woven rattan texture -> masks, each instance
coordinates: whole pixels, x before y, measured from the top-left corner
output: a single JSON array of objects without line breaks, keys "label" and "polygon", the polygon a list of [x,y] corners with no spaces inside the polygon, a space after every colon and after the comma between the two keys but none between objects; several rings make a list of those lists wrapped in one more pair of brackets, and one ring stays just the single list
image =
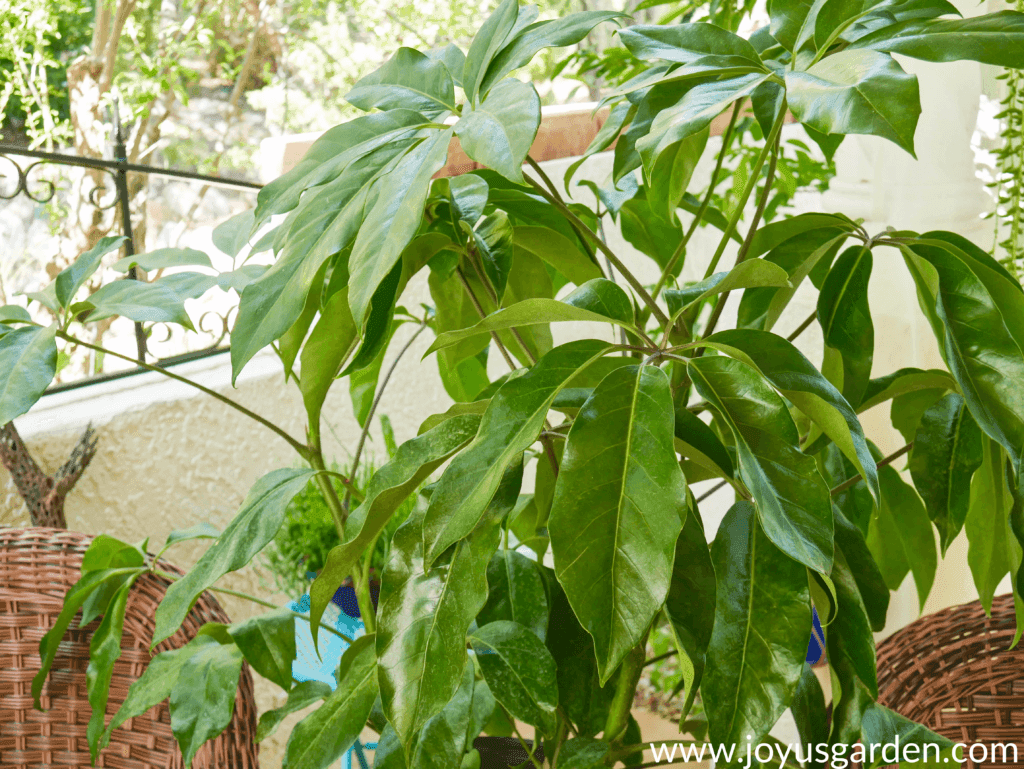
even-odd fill
[{"label": "woven rattan texture", "polygon": [[[995,597],[989,618],[978,601],[947,609],[921,618],[881,643],[877,651],[879,694],[880,703],[956,742],[971,743],[976,741],[1024,744],[1024,644],[1010,650],[1016,627],[1012,594]],[[1023,764],[1007,764],[991,761],[980,765],[970,762],[970,766],[982,768]]]},{"label": "woven rattan texture", "polygon": [[[92,539],[88,535],[48,528],[0,529],[0,767],[7,769],[45,766],[84,767],[91,765],[85,731],[91,713],[86,687],[89,639],[99,621],[80,629],[74,621],[60,648],[41,699],[46,712],[34,710],[30,684],[39,667],[38,643],[61,611],[64,593],[79,579],[82,556]],[[114,731],[110,745],[100,755],[96,765],[118,769],[161,769],[182,767],[182,757],[171,732],[169,711],[166,701]],[[115,663],[107,710],[108,721],[122,704],[132,683],[142,674],[151,657],[148,651],[156,608],[169,582],[148,574],[137,581],[128,601],[120,659]],[[233,719],[223,734],[200,749],[193,766],[204,768],[257,769],[256,718],[252,679],[247,666],[242,673]],[[209,594],[203,594],[179,631],[157,647],[157,652],[184,645],[206,621],[229,622],[223,610]],[[182,573],[168,564],[160,564],[163,570]]]}]

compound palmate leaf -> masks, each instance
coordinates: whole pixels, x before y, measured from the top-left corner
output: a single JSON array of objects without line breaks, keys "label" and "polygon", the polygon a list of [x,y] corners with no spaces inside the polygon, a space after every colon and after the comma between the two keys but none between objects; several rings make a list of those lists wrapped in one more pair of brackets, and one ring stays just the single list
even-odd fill
[{"label": "compound palmate leaf", "polygon": [[548,524],[555,561],[556,575],[581,623],[594,638],[602,685],[607,681],[628,651],[637,644],[664,601],[671,582],[675,543],[687,511],[686,485],[673,449],[673,404],[668,376],[656,367],[625,366],[608,373],[585,404],[570,429]]}]

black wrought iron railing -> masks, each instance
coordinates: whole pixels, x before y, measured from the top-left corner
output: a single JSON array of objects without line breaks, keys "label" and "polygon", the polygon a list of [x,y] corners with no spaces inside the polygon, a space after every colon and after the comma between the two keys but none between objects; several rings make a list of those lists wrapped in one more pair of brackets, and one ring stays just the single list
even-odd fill
[{"label": "black wrought iron railing", "polygon": [[[214,187],[255,192],[262,188],[261,184],[181,170],[154,167],[128,162],[124,136],[115,118],[113,159],[88,158],[66,153],[35,150],[0,142],[0,173],[0,200],[12,200],[22,195],[38,204],[49,203],[58,192],[57,184],[50,179],[33,179],[33,173],[46,166],[79,167],[103,172],[110,176],[110,186],[98,185],[88,194],[89,203],[99,210],[116,209],[121,233],[126,236],[125,256],[133,256],[142,245],[136,243],[128,181],[129,173],[200,183]],[[221,345],[225,332],[208,348],[160,358],[149,355],[147,340],[148,333],[141,323],[135,322],[135,337],[138,361],[152,365],[165,366],[223,352],[227,349]],[[56,385],[52,391],[64,390],[143,372],[144,368],[137,368],[95,375],[86,379]],[[139,279],[134,266],[127,275],[131,279]]]}]

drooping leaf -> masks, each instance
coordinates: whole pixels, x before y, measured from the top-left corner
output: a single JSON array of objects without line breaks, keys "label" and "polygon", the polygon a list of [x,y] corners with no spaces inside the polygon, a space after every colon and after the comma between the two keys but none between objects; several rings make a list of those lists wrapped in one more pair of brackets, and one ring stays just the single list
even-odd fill
[{"label": "drooping leaf", "polygon": [[488,201],[489,186],[483,178],[476,174],[468,173],[448,179],[450,200],[453,215],[473,228],[484,214],[484,210]]},{"label": "drooping leaf", "polygon": [[576,737],[563,742],[559,756],[559,765],[565,769],[599,769],[606,766],[606,760],[609,750],[609,744],[603,741],[585,737]]},{"label": "drooping leaf", "polygon": [[55,341],[56,327],[25,326],[8,331],[0,337],[0,427],[27,412],[42,396],[56,374],[57,352]]},{"label": "drooping leaf", "polygon": [[871,517],[867,537],[868,546],[890,590],[898,589],[908,572],[912,572],[920,604],[922,608],[933,584],[937,563],[934,534],[924,506],[914,489],[902,479],[894,468],[887,466],[879,470],[879,479],[883,498],[876,515]]},{"label": "drooping leaf", "polygon": [[525,225],[516,225],[514,232],[514,245],[516,249],[530,252],[554,268],[573,284],[582,285],[590,280],[603,277],[601,269],[570,240],[563,234],[546,227]]},{"label": "drooping leaf", "polygon": [[343,377],[370,366],[383,352],[390,339],[394,329],[393,321],[397,299],[402,287],[403,263],[399,260],[379,284],[371,299],[369,310],[362,328],[362,340],[357,351],[351,360],[338,376]]},{"label": "drooping leaf", "polygon": [[1014,560],[1010,552],[1012,534],[1009,529],[1009,515],[1012,504],[1011,493],[1006,483],[1005,472],[1005,455],[999,444],[986,437],[982,441],[982,463],[971,481],[969,507],[964,528],[969,543],[967,559],[980,600],[986,612],[990,612],[993,597],[999,584],[1010,570]]},{"label": "drooping leaf", "polygon": [[876,668],[874,635],[856,581],[840,549],[837,553],[831,577],[835,589],[838,607],[836,614],[827,632],[834,642],[829,649],[830,661],[838,662],[837,657],[841,655],[849,667],[873,697],[877,697],[878,688]]},{"label": "drooping leaf", "polygon": [[715,617],[716,595],[716,576],[698,511],[694,508],[692,514],[688,516],[675,546],[675,556],[671,583],[664,607],[679,653],[679,664],[683,675],[676,688],[685,692],[685,699],[680,712],[680,720],[685,721],[702,680]]},{"label": "drooping leaf", "polygon": [[686,192],[694,172],[703,154],[709,135],[709,129],[705,129],[674,144],[661,153],[653,167],[645,169],[649,180],[648,195],[652,210],[664,219],[670,220]]},{"label": "drooping leaf", "polygon": [[321,410],[329,390],[340,371],[343,364],[351,353],[358,338],[358,330],[349,310],[347,290],[339,290],[331,297],[321,311],[320,317],[303,346],[300,359],[301,369],[300,389],[310,425],[320,425]]},{"label": "drooping leaf", "polygon": [[783,552],[814,570],[826,574],[830,571],[833,547],[833,527],[829,490],[817,469],[813,458],[800,453],[798,432],[784,403],[757,370],[741,361],[720,356],[705,356],[689,361],[688,370],[697,390],[723,418],[735,440],[740,477],[752,494],[764,532]]},{"label": "drooping leaf", "polygon": [[789,107],[798,120],[825,134],[859,134],[876,135],[894,142],[914,156],[914,135],[921,109],[917,76],[906,73],[890,55],[864,49],[843,51],[824,58],[805,71],[788,70],[785,75]]},{"label": "drooping leaf", "polygon": [[90,640],[89,661],[86,672],[86,682],[91,713],[87,728],[87,736],[91,757],[94,762],[99,752],[99,744],[104,732],[106,711],[114,664],[120,658],[122,650],[121,642],[128,598],[139,571],[124,580],[104,611],[103,619]]},{"label": "drooping leaf", "polygon": [[297,712],[325,699],[330,695],[333,690],[329,684],[316,680],[298,682],[289,692],[286,702],[283,706],[262,713],[257,726],[256,741],[260,742],[273,734],[284,719],[292,713]]},{"label": "drooping leaf", "polygon": [[374,647],[376,637],[369,635],[356,639],[343,655],[336,675],[338,686],[319,707],[297,724],[289,737],[282,766],[287,769],[325,769],[338,761],[357,739],[365,724],[378,693],[377,671]]},{"label": "drooping leaf", "polygon": [[462,86],[470,102],[475,102],[481,91],[480,86],[494,58],[503,47],[518,18],[519,10],[518,0],[503,0],[482,25],[475,36],[465,58],[465,63],[462,75]]},{"label": "drooping leaf", "polygon": [[331,549],[320,573],[311,586],[310,628],[315,643],[318,636],[318,625],[325,609],[360,557],[385,527],[393,514],[413,490],[475,435],[480,417],[471,413],[454,417],[436,426],[420,436],[402,444],[394,458],[375,473],[366,487],[364,501],[351,515],[347,524],[345,542]]},{"label": "drooping leaf", "polygon": [[505,382],[491,400],[483,416],[477,438],[446,469],[432,495],[423,526],[426,563],[431,564],[452,544],[469,534],[483,517],[505,471],[537,438],[552,402],[571,377],[604,355],[608,349],[608,343],[593,340],[579,340],[556,348],[540,359],[535,366],[523,375]]},{"label": "drooping leaf", "polygon": [[183,577],[171,585],[156,611],[153,646],[166,639],[176,631],[201,593],[223,575],[245,565],[270,542],[277,532],[283,520],[286,506],[295,495],[304,488],[314,473],[307,469],[278,469],[264,476],[251,488],[235,517],[215,543],[207,550],[192,569]]},{"label": "drooping leaf", "polygon": [[630,329],[634,328],[632,304],[623,290],[612,281],[602,278],[587,282],[561,300],[538,298],[526,299],[496,312],[469,328],[440,334],[424,355],[458,345],[467,339],[494,331],[562,321],[584,321],[606,323],[610,322]]},{"label": "drooping leaf", "polygon": [[119,272],[126,273],[133,267],[138,267],[147,271],[157,270],[170,267],[191,266],[204,266],[212,269],[212,264],[209,257],[203,252],[189,248],[163,248],[141,254],[126,257],[113,264],[112,268]]},{"label": "drooping leaf", "polygon": [[753,366],[788,400],[809,417],[840,449],[867,481],[869,490],[877,501],[879,495],[877,476],[872,456],[862,427],[853,409],[834,386],[807,360],[791,342],[769,332],[746,329],[733,329],[714,334],[705,340],[720,350]]},{"label": "drooping leaf", "polygon": [[732,478],[734,474],[733,462],[727,450],[713,430],[696,415],[684,408],[677,406],[675,413],[675,435],[677,452],[726,478]]},{"label": "drooping leaf", "polygon": [[412,48],[400,47],[396,53],[376,70],[360,79],[345,96],[347,102],[367,112],[373,109],[387,110],[401,108],[416,110],[428,114],[450,111],[456,111],[454,84],[450,73],[444,64]]},{"label": "drooping leaf", "polygon": [[514,79],[507,79],[497,84],[479,104],[465,110],[455,129],[463,149],[470,158],[492,169],[513,182],[526,185],[521,169],[540,126],[540,99],[533,85]]},{"label": "drooping leaf", "polygon": [[[805,663],[791,702],[790,707],[801,741],[805,745],[827,745],[829,735],[828,716],[822,687],[810,665]],[[820,758],[808,757],[807,765],[817,769],[822,766]]]},{"label": "drooping leaf", "polygon": [[948,372],[938,369],[925,370],[914,368],[904,368],[883,377],[869,380],[861,402],[857,407],[858,414],[886,401],[904,395],[925,390],[953,391],[956,387],[955,380]]},{"label": "drooping leaf", "polygon": [[628,366],[613,370],[595,390],[574,421],[568,437],[548,523],[557,576],[580,622],[594,638],[602,685],[606,683],[627,652],[637,644],[664,601],[671,584],[675,542],[687,513],[687,487],[673,450],[673,407],[669,378],[659,368]]},{"label": "drooping leaf", "polygon": [[487,577],[489,592],[487,601],[477,618],[477,623],[482,626],[497,621],[512,621],[530,630],[542,641],[546,639],[548,620],[548,600],[542,574],[537,563],[515,551],[503,548],[498,550],[492,558],[487,570]]},{"label": "drooping leaf", "polygon": [[[913,745],[920,749],[912,754],[916,757],[920,753],[920,759],[912,761],[900,761],[900,766],[917,766],[923,769],[944,769],[951,764],[958,765],[954,743],[950,740],[933,732],[925,727],[904,717],[881,705],[873,703],[864,712],[861,723],[863,738],[868,754],[873,758],[864,765],[870,769],[890,762],[890,758],[913,757],[904,751],[906,747]],[[881,746],[881,750],[876,750],[876,746]]]},{"label": "drooping leaf", "polygon": [[466,660],[466,632],[487,598],[486,567],[498,544],[500,530],[494,525],[486,525],[460,541],[433,566],[428,566],[423,557],[422,516],[414,514],[394,535],[388,562],[383,577],[378,608],[377,648],[380,691],[384,711],[408,753],[412,743],[424,725],[443,708],[453,695],[462,677]]},{"label": "drooping leaf", "polygon": [[569,14],[559,19],[537,21],[510,35],[502,49],[493,57],[479,86],[479,93],[487,93],[494,85],[511,72],[530,63],[534,56],[543,49],[573,45],[581,41],[597,24],[621,18],[625,15],[614,11],[583,11]]},{"label": "drooping leaf", "polygon": [[944,553],[963,527],[968,511],[970,499],[971,478],[982,461],[982,434],[960,395],[951,392],[925,411],[915,437],[909,463],[910,472],[930,518],[939,531],[941,548]]},{"label": "drooping leaf", "polygon": [[834,509],[835,517],[835,538],[837,550],[842,552],[846,564],[855,582],[873,631],[880,632],[884,628],[890,599],[890,591],[869,549],[863,533],[838,509]]},{"label": "drooping leaf", "polygon": [[191,330],[193,326],[184,307],[184,299],[177,293],[161,282],[151,283],[128,279],[123,279],[106,284],[90,296],[85,304],[93,308],[87,319],[89,323],[113,316],[119,316],[141,322],[170,322],[177,323]]},{"label": "drooping leaf", "polygon": [[851,47],[900,54],[932,62],[946,62],[973,60],[992,65],[1011,68],[1024,68],[1024,14],[1015,11],[1006,10],[962,19],[911,19],[887,26],[857,40]]},{"label": "drooping leaf", "polygon": [[362,328],[374,293],[401,257],[402,252],[415,234],[420,224],[431,177],[445,164],[452,130],[446,129],[437,132],[404,156],[390,172],[381,179],[374,203],[367,213],[355,239],[349,261],[350,278],[349,303],[357,327]]},{"label": "drooping leaf", "polygon": [[692,285],[679,289],[668,289],[663,293],[672,316],[676,316],[693,305],[714,295],[734,290],[771,286],[789,286],[789,277],[786,270],[773,263],[762,259],[748,259],[726,272],[716,273],[708,278]]},{"label": "drooping leaf", "polygon": [[505,290],[513,265],[513,228],[505,211],[498,210],[479,221],[473,231],[473,240],[481,260],[484,272],[493,287],[500,303],[505,294]]},{"label": "drooping leaf", "polygon": [[870,249],[859,246],[849,248],[837,258],[823,284],[818,298],[817,313],[825,343],[842,354],[843,376],[842,395],[852,404],[860,404],[869,381],[874,351],[874,328],[868,303],[868,284],[873,261]]},{"label": "drooping leaf", "polygon": [[620,31],[619,36],[624,46],[637,57],[643,59],[658,59],[688,64],[695,62],[708,55],[731,56],[747,59],[753,66],[761,67],[761,59],[754,47],[745,39],[711,23],[702,22],[671,25],[634,25]]},{"label": "drooping leaf", "polygon": [[228,627],[228,631],[231,637],[253,669],[261,676],[275,683],[286,691],[291,690],[292,680],[292,664],[296,656],[295,619],[291,611],[283,609],[261,614]]},{"label": "drooping leaf", "polygon": [[171,728],[182,752],[184,766],[190,766],[195,754],[204,743],[220,734],[231,722],[243,659],[239,648],[233,644],[207,643],[198,646],[192,655],[178,670],[170,694]]},{"label": "drooping leaf", "polygon": [[763,533],[752,504],[740,501],[731,508],[721,524],[710,552],[718,582],[715,620],[707,656],[707,668],[702,684],[702,698],[708,717],[710,738],[715,744],[742,745],[749,734],[755,743],[763,738],[790,704],[802,672],[812,622],[806,570],[778,549]]},{"label": "drooping leaf", "polygon": [[755,72],[750,74],[699,84],[689,90],[677,104],[659,112],[652,122],[649,133],[636,142],[636,148],[642,159],[645,167],[652,167],[662,153],[677,142],[701,132],[720,114],[736,100],[747,96],[763,82],[769,78],[768,74]]},{"label": "drooping leaf", "polygon": [[565,173],[565,188],[569,193],[569,185],[579,168],[587,159],[593,155],[607,150],[618,137],[622,130],[632,119],[636,112],[636,107],[627,100],[622,100],[612,107],[607,118],[582,156],[571,164]]},{"label": "drooping leaf", "polygon": [[553,735],[555,728],[555,712],[558,702],[558,692],[555,661],[541,640],[526,627],[510,621],[495,621],[477,628],[469,637],[481,670],[493,696],[513,717],[535,726],[546,735]]},{"label": "drooping leaf", "polygon": [[[465,667],[458,689],[442,710],[425,724],[416,742],[411,763],[412,769],[446,769],[459,765],[469,741],[468,734],[471,724],[476,693],[474,664],[472,660],[467,658]],[[375,753],[375,767],[377,758]]]},{"label": "drooping leaf", "polygon": [[127,238],[121,236],[103,237],[93,248],[81,255],[70,265],[58,274],[54,282],[55,298],[61,307],[68,307],[73,301],[79,290],[98,269],[104,256],[113,251],[120,248]]}]

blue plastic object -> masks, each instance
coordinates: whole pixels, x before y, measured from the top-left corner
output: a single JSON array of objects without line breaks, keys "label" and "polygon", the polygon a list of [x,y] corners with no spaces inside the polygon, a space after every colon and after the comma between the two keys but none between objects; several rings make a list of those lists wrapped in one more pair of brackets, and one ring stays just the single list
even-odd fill
[{"label": "blue plastic object", "polygon": [[[296,646],[296,658],[293,662],[292,675],[297,681],[318,680],[336,689],[337,683],[335,673],[342,655],[349,644],[340,637],[321,628],[318,634],[319,656],[314,648],[308,622],[297,620],[295,624]],[[356,617],[350,616],[337,594],[325,611],[321,622],[354,639],[365,634],[365,629],[356,609]],[[353,758],[358,762],[359,769],[369,769],[363,750],[376,748],[376,743],[361,744],[358,740],[342,757],[341,769],[354,769]],[[295,612],[308,616],[310,608],[310,596],[306,593],[297,601],[293,601],[286,607]],[[354,604],[354,592],[351,598]]]}]

